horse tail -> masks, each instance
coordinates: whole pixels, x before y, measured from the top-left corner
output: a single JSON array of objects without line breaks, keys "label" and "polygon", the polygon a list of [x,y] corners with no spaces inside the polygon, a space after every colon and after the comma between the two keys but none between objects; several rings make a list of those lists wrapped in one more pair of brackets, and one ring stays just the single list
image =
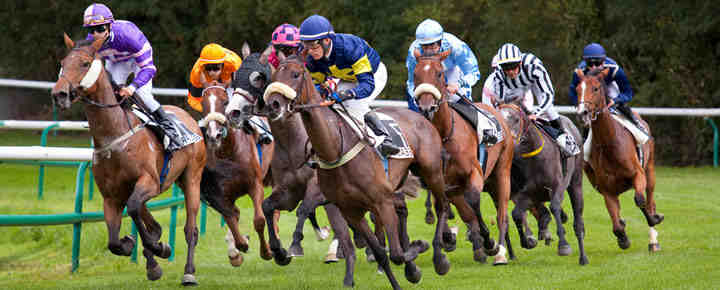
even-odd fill
[{"label": "horse tail", "polygon": [[226,176],[222,173],[221,166],[215,167],[211,167],[206,165],[203,169],[200,188],[200,195],[201,201],[207,204],[224,216],[230,216],[233,214],[232,205],[225,202],[224,194],[225,195],[222,184],[227,180]]}]

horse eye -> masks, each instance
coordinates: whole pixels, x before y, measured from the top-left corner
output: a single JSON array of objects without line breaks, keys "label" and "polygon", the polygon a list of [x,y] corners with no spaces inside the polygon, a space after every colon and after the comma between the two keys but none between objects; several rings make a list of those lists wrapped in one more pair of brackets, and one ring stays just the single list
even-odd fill
[{"label": "horse eye", "polygon": [[598,87],[594,87],[593,90],[595,92],[599,91],[599,88]]},{"label": "horse eye", "polygon": [[300,73],[298,72],[294,72],[293,74],[293,78],[297,79],[298,77],[299,79]]},{"label": "horse eye", "polygon": [[83,65],[83,67],[89,67],[90,66],[90,62],[84,62]]},{"label": "horse eye", "polygon": [[226,100],[223,102],[223,106],[227,106],[229,104],[229,100]]}]

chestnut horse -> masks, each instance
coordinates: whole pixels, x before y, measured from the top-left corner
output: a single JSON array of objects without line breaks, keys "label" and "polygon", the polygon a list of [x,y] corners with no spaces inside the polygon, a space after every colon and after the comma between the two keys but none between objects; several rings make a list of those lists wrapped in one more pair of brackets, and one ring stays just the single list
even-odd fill
[{"label": "chestnut horse", "polygon": [[[275,137],[275,150],[270,165],[272,173],[273,187],[272,193],[263,201],[262,206],[268,226],[269,241],[272,251],[283,251],[281,243],[277,237],[278,229],[277,223],[271,219],[270,213],[280,210],[291,211],[297,208],[297,221],[289,253],[290,257],[304,256],[304,251],[301,243],[304,238],[303,229],[305,221],[309,217],[315,228],[318,224],[314,219],[314,214],[316,207],[327,202],[317,183],[317,177],[314,169],[304,165],[306,161],[306,148],[297,144],[305,144],[308,138],[299,115],[294,117],[269,122],[271,130]],[[227,120],[235,126],[241,126],[250,117],[247,113],[263,116],[267,115],[262,98],[262,92],[256,93],[266,87],[271,77],[271,67],[267,61],[269,49],[261,54],[257,53],[251,54],[248,47],[244,46],[242,51],[243,57],[243,63],[234,76],[234,83],[235,89],[231,103],[226,109]],[[336,206],[326,203],[325,208],[336,238],[342,239],[349,238],[347,225]],[[332,246],[324,262],[337,262],[337,248]],[[322,229],[314,228],[319,240],[323,237]],[[275,260],[282,265],[289,263],[289,259]],[[285,253],[276,257],[285,257]]]},{"label": "chestnut horse", "polygon": [[[421,86],[426,89],[416,89],[416,101],[421,112],[437,129],[442,139],[444,148],[450,154],[450,160],[445,169],[445,180],[449,188],[447,194],[464,222],[469,225],[470,235],[475,259],[484,262],[484,254],[495,255],[494,265],[507,264],[505,245],[507,240],[507,210],[511,187],[510,178],[514,144],[512,138],[505,138],[496,144],[487,148],[487,165],[484,170],[478,159],[478,135],[476,129],[449,106],[444,71],[442,62],[451,52],[450,50],[431,56],[421,56],[418,50],[414,52],[418,62],[414,72],[414,77],[416,88]],[[493,199],[497,212],[498,238],[499,246],[494,243],[480,213],[480,194],[486,190]],[[484,104],[474,105],[494,115],[504,132],[510,132],[502,117],[496,110]],[[481,242],[484,247],[485,253],[480,252]]]},{"label": "chestnut horse", "polygon": [[[582,217],[584,204],[582,188],[582,153],[564,158],[560,149],[548,133],[528,118],[528,113],[522,104],[509,103],[501,105],[497,108],[506,120],[515,143],[515,150],[512,173],[512,199],[516,205],[512,212],[512,216],[518,230],[522,247],[529,249],[535,247],[537,241],[531,239],[525,232],[527,210],[534,208],[544,213],[538,221],[541,239],[547,231],[547,223],[551,220],[543,203],[550,202],[550,211],[555,218],[558,238],[558,256],[568,256],[572,250],[565,237],[562,214],[562,203],[567,188],[573,210],[575,235],[578,241],[579,255],[579,264],[584,265],[588,263],[584,247],[584,222]],[[565,116],[560,116],[560,122],[576,140],[581,140],[580,133],[573,123]]]},{"label": "chestnut horse", "polygon": [[[317,171],[319,185],[326,198],[337,206],[354,231],[359,231],[368,243],[375,257],[394,289],[400,287],[391,270],[385,250],[371,230],[364,216],[369,211],[376,216],[376,225],[384,228],[389,241],[390,259],[395,264],[405,263],[405,276],[411,283],[417,283],[421,277],[420,269],[412,262],[418,253],[427,249],[427,245],[419,241],[410,242],[400,238],[401,227],[394,203],[394,191],[406,177],[410,168],[425,181],[440,205],[445,204],[440,137],[430,123],[420,116],[405,109],[392,108],[380,110],[385,114],[392,116],[398,123],[414,154],[413,159],[389,159],[387,174],[380,157],[373,148],[363,141],[337,111],[330,109],[313,84],[312,79],[302,60],[296,56],[285,57],[280,54],[280,64],[264,96],[272,121],[286,118],[298,110],[320,165]],[[440,227],[447,217],[444,206],[437,206],[436,212],[441,222],[436,229],[433,241],[434,254],[433,259],[436,272],[442,275],[449,271],[449,263],[440,248]],[[355,261],[354,248],[342,246],[345,251],[347,266]],[[354,285],[351,276],[345,275],[344,286]],[[306,144],[294,144],[301,147]]]},{"label": "chestnut horse", "polygon": [[[201,193],[202,198],[221,214],[226,222],[232,238],[228,237],[229,247],[228,255],[232,265],[239,266],[242,262],[242,257],[238,251],[247,252],[248,248],[247,241],[244,236],[240,234],[238,227],[239,211],[234,202],[240,197],[246,194],[252,199],[254,210],[253,226],[259,238],[260,256],[264,259],[268,260],[272,258],[272,254],[266,241],[264,235],[265,216],[262,210],[262,202],[264,198],[263,180],[268,172],[273,155],[274,143],[262,145],[262,163],[258,159],[259,153],[256,145],[256,136],[248,134],[230,125],[224,116],[225,108],[229,100],[226,90],[223,86],[209,86],[202,91],[203,118],[198,122],[205,136],[209,158],[207,169],[203,174],[203,189]],[[220,171],[232,171],[232,175]],[[216,160],[222,160],[228,162],[216,162]],[[270,218],[274,217],[271,212]]]},{"label": "chestnut horse", "polygon": [[[143,253],[147,260],[147,279],[156,280],[162,276],[162,270],[153,256],[168,258],[171,253],[170,246],[159,241],[163,230],[146,207],[146,202],[170,188],[176,181],[185,193],[186,222],[184,230],[188,248],[187,260],[182,281],[183,285],[196,285],[194,257],[198,236],[196,219],[200,201],[200,187],[202,172],[206,161],[205,144],[203,140],[189,145],[175,152],[169,162],[169,170],[165,179],[161,181],[161,171],[164,160],[163,144],[152,131],[144,129],[144,124],[132,113],[121,106],[127,99],[118,102],[112,88],[109,75],[103,67],[101,56],[97,53],[104,40],[73,42],[65,33],[64,40],[69,52],[61,61],[62,70],[58,80],[52,90],[52,96],[62,109],[68,109],[76,100],[85,103],[85,112],[95,146],[92,170],[103,197],[104,216],[108,231],[108,249],[115,255],[129,256],[136,242],[131,236],[118,237],[122,222],[122,213],[125,206],[137,228],[144,248]],[[164,110],[174,115],[191,131],[199,135],[200,129],[188,113],[174,106],[164,106]]]},{"label": "chestnut horse", "polygon": [[[625,221],[620,216],[619,195],[631,188],[635,190],[634,201],[645,217],[649,228],[649,251],[654,252],[660,250],[655,226],[663,221],[664,215],[656,212],[654,196],[655,179],[654,158],[654,141],[651,137],[642,147],[644,159],[640,160],[636,151],[636,141],[629,131],[612,117],[610,110],[605,80],[609,69],[592,71],[585,76],[581,70],[575,70],[581,81],[576,89],[579,96],[577,114],[585,126],[589,126],[592,134],[589,161],[585,163],[584,170],[591,183],[604,198],[605,204],[613,224],[613,230],[620,248],[625,249],[629,248],[631,242],[625,232]],[[649,125],[637,115],[638,119],[645,127],[650,135]]]}]

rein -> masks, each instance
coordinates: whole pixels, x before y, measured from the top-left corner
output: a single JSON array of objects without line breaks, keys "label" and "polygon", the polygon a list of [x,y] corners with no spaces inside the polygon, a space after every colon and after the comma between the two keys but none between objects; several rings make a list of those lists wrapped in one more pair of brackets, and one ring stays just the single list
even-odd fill
[{"label": "rein", "polygon": [[[525,117],[521,118],[522,126],[521,124],[522,132],[518,135],[514,135],[511,130],[510,132],[516,144],[522,144],[526,139],[529,129],[532,125],[535,129],[536,132],[542,141],[541,145],[536,149],[530,152],[522,153],[520,157],[527,158],[534,157],[540,153],[544,148],[545,143],[545,139],[540,131],[539,132],[538,126],[532,123]],[[502,108],[506,107],[514,111],[524,115],[522,109],[518,105],[511,103],[500,105],[501,109]]]}]

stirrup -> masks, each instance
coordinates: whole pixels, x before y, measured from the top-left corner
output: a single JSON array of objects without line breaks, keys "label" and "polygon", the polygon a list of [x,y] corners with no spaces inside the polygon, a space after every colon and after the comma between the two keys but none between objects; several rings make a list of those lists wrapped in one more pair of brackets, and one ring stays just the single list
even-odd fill
[{"label": "stirrup", "polygon": [[481,143],[488,144],[493,144],[497,143],[497,137],[492,134],[493,130],[489,129],[484,129],[483,132],[483,138],[481,141]]},{"label": "stirrup", "polygon": [[572,136],[566,133],[562,133],[557,137],[556,141],[561,148],[561,149],[566,155],[571,156],[581,153],[579,147],[577,143]]},{"label": "stirrup", "polygon": [[401,148],[398,147],[394,145],[391,141],[386,138],[380,145],[380,150],[382,155],[386,157],[389,156],[394,155],[400,152]]}]

